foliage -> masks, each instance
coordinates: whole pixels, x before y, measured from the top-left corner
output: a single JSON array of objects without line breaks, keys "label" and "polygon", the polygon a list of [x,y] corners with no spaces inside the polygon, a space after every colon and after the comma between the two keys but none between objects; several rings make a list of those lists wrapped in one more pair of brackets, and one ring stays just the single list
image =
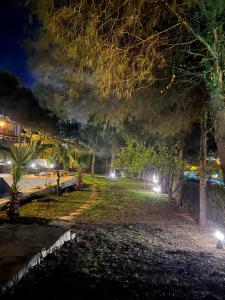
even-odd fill
[{"label": "foliage", "polygon": [[155,170],[165,172],[175,172],[183,167],[183,161],[179,158],[179,154],[178,149],[176,146],[161,145],[149,146],[144,145],[144,144],[132,139],[128,139],[126,147],[123,147],[117,157],[116,162],[117,167],[122,170],[130,176],[135,176],[138,172],[142,172],[150,170]]},{"label": "foliage", "polygon": [[87,151],[72,147],[70,147],[68,153],[70,162],[69,160],[69,163],[70,167],[75,168],[79,173],[82,172],[89,167],[91,160],[91,155]]},{"label": "foliage", "polygon": [[[119,0],[116,4],[111,1],[103,1],[97,4],[95,1],[83,1],[79,0],[73,2],[65,0],[60,2],[53,0],[43,1],[31,1],[35,11],[43,25],[43,29],[39,38],[39,53],[36,59],[43,61],[44,53],[46,53],[51,44],[51,54],[45,57],[42,69],[47,65],[48,70],[54,69],[64,74],[64,81],[72,81],[76,84],[79,76],[85,77],[84,81],[98,86],[105,95],[113,93],[118,96],[129,97],[137,89],[144,86],[149,85],[154,81],[154,68],[164,66],[164,53],[170,48],[166,44],[167,40],[163,30],[159,32],[159,22],[166,19],[166,10],[164,14],[158,1],[148,1],[144,0],[132,1]],[[148,14],[149,10],[154,17],[150,19]],[[65,68],[59,66],[59,62]]]},{"label": "foliage", "polygon": [[58,119],[52,115],[51,111],[41,107],[38,100],[34,95],[31,90],[21,86],[18,80],[7,72],[0,71],[0,75],[0,113],[3,114],[4,113],[10,117],[15,121],[25,126],[34,130],[41,130],[51,132],[55,132]]}]

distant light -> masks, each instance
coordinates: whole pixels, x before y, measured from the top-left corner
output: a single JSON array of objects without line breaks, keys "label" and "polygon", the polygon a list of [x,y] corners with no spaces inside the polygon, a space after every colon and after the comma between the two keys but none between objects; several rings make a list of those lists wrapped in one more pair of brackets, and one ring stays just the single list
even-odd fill
[{"label": "distant light", "polygon": [[154,192],[159,193],[161,192],[161,186],[157,185],[159,186],[154,186],[153,189]]},{"label": "distant light", "polygon": [[116,176],[115,171],[113,172],[111,172],[110,175],[111,178],[115,178]]},{"label": "distant light", "polygon": [[5,126],[5,121],[0,121],[0,126],[3,127]]},{"label": "distant light", "polygon": [[13,164],[12,163],[12,161],[8,160],[6,163],[9,165]]},{"label": "distant light", "polygon": [[35,162],[34,164],[33,162],[31,165],[32,168],[35,168],[36,166]]},{"label": "distant light", "polygon": [[50,164],[50,168],[54,168],[56,166],[53,164],[54,163]]},{"label": "distant light", "polygon": [[215,235],[215,236],[218,240],[223,241],[224,239],[224,234],[222,232],[218,231],[216,231],[214,235]]},{"label": "distant light", "polygon": [[219,177],[219,175],[218,174],[214,174],[213,173],[212,178],[216,178],[215,179]]},{"label": "distant light", "polygon": [[220,164],[220,159],[216,159],[216,162],[219,166]]}]

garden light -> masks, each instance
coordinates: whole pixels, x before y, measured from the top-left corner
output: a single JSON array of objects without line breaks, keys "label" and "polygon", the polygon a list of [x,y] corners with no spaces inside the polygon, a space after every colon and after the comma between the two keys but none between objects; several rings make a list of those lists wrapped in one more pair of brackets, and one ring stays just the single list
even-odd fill
[{"label": "garden light", "polygon": [[216,247],[219,249],[223,249],[224,239],[224,234],[220,231],[218,230],[214,233],[216,234],[214,234],[218,241],[217,242]]},{"label": "garden light", "polygon": [[154,192],[159,193],[161,192],[161,186],[157,185],[159,186],[154,186],[153,189]]},{"label": "garden light", "polygon": [[110,175],[111,178],[115,178],[116,176],[115,171],[113,172],[111,172]]},{"label": "garden light", "polygon": [[158,183],[158,181],[156,175],[157,174],[154,174],[152,179],[154,183]]},{"label": "garden light", "polygon": [[31,165],[32,168],[35,168],[36,166],[35,162],[34,164],[33,162]]}]

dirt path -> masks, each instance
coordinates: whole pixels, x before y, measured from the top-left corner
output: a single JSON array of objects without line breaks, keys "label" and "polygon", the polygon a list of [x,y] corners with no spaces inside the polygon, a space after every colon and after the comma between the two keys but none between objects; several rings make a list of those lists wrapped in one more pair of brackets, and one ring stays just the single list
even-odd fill
[{"label": "dirt path", "polygon": [[93,189],[87,202],[83,204],[74,212],[72,212],[68,215],[60,217],[59,219],[65,221],[71,221],[75,218],[81,215],[82,212],[88,209],[93,205],[95,204],[96,192],[96,191],[97,190]]},{"label": "dirt path", "polygon": [[129,204],[123,209],[113,214],[103,216],[96,221],[82,216],[78,216],[72,220],[72,224],[80,223],[89,224],[98,224],[105,225],[109,224],[128,225],[136,225],[141,224],[153,226],[174,235],[173,241],[169,242],[175,246],[173,247],[178,247],[183,250],[197,251],[209,251],[224,256],[225,252],[216,249],[215,246],[216,240],[213,233],[218,229],[221,229],[217,226],[212,224],[203,229],[200,228],[187,210],[173,206],[170,206],[166,200],[162,201],[146,201],[137,203]]}]

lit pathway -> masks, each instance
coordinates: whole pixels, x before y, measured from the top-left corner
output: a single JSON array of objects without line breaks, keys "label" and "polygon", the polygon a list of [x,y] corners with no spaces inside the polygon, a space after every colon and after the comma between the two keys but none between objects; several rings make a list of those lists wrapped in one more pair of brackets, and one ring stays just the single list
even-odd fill
[{"label": "lit pathway", "polygon": [[76,210],[77,211],[71,213],[68,215],[60,217],[59,219],[65,221],[71,221],[76,217],[80,215],[84,210],[86,210],[92,206],[96,201],[94,201],[96,196],[96,191],[94,188],[89,199],[87,202],[80,206],[80,208]]}]

